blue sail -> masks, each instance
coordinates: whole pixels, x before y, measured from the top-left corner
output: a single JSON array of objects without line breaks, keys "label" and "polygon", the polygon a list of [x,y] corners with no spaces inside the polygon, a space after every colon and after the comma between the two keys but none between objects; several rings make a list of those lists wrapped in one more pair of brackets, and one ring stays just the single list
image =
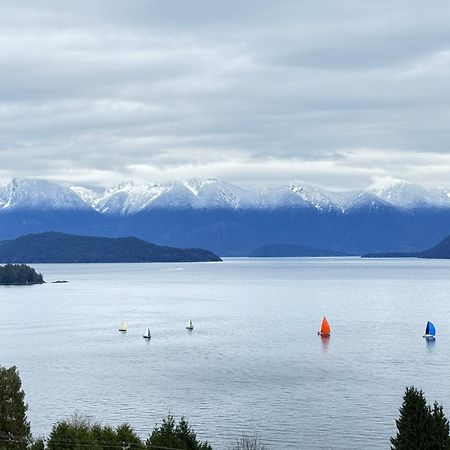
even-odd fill
[{"label": "blue sail", "polygon": [[426,330],[425,334],[435,336],[436,332],[435,331],[435,327],[433,323],[428,321],[427,323]]}]

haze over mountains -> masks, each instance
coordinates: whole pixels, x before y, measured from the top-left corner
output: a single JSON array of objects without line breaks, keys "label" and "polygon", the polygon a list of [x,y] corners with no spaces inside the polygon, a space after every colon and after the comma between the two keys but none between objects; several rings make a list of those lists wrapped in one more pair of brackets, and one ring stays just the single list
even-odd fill
[{"label": "haze over mountains", "polygon": [[317,187],[294,183],[278,188],[245,189],[218,179],[196,179],[180,182],[137,184],[130,182],[103,190],[94,190],[83,187],[32,179],[16,179],[0,186],[0,239],[11,238],[28,233],[46,231],[57,231],[108,236],[122,236],[133,235],[163,245],[207,248],[222,255],[246,255],[258,247],[274,243],[302,245],[353,254],[384,251],[416,251],[432,246],[450,233],[450,195],[447,189],[431,189],[402,182],[378,190],[335,193]]}]

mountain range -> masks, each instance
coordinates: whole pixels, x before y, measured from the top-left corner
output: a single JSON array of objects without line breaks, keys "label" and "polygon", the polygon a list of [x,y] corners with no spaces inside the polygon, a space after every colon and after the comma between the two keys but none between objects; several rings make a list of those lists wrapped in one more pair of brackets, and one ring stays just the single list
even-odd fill
[{"label": "mountain range", "polygon": [[133,215],[146,210],[166,208],[215,209],[243,209],[306,208],[310,207],[320,211],[334,210],[344,213],[356,208],[369,206],[373,208],[387,206],[403,209],[414,209],[427,207],[438,208],[450,208],[450,191],[446,189],[431,189],[405,182],[400,182],[374,190],[358,190],[346,192],[334,192],[309,185],[294,183],[276,188],[262,188],[246,189],[218,179],[192,179],[181,182],[171,182],[139,184],[132,182],[124,183],[102,190],[35,179],[14,179],[8,183],[0,185],[0,210],[23,209],[93,210],[103,214]]},{"label": "mountain range", "polygon": [[249,254],[258,247],[275,243],[328,249],[338,253],[355,254],[391,251],[410,252],[433,246],[450,233],[450,192],[446,189],[430,189],[402,181],[376,190],[362,190],[347,192],[334,192],[317,187],[294,182],[285,186],[248,189],[217,179],[193,179],[182,182],[148,183],[140,184],[131,182],[104,189],[93,189],[88,187],[35,179],[15,179],[0,186],[0,239],[10,239],[24,234],[48,231],[115,237],[132,235],[163,245],[206,248],[224,256]]}]

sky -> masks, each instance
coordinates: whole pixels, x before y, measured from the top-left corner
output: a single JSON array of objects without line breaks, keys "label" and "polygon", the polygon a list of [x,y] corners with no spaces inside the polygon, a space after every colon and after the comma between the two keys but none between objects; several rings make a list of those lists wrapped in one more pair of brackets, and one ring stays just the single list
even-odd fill
[{"label": "sky", "polygon": [[17,178],[43,178],[97,186],[110,186],[126,180],[141,182],[216,177],[242,185],[277,185],[298,181],[338,190],[380,186],[400,179],[432,187],[450,187],[450,1],[325,0],[95,0],[22,2],[2,0],[0,22],[0,181]]}]

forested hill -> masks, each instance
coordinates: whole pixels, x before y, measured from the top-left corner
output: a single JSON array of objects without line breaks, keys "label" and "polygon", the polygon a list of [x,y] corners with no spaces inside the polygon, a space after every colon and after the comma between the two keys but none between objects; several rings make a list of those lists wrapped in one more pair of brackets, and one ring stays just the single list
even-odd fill
[{"label": "forested hill", "polygon": [[370,258],[395,258],[412,257],[432,259],[450,259],[450,236],[447,237],[438,243],[438,244],[431,248],[420,252],[402,253],[395,252],[377,253],[371,253],[363,255],[361,257]]},{"label": "forested hill", "polygon": [[45,283],[42,274],[36,272],[35,269],[24,264],[7,264],[0,267],[0,285],[26,285],[41,284]]},{"label": "forested hill", "polygon": [[156,245],[134,237],[111,238],[73,235],[55,232],[46,232],[37,234],[30,234],[11,240],[0,241],[0,263],[115,263],[138,262],[196,262],[221,261],[220,257],[209,251],[202,249],[187,249]]},{"label": "forested hill", "polygon": [[421,258],[445,259],[450,259],[450,236],[440,242],[435,246],[427,250],[420,252],[418,256]]}]

